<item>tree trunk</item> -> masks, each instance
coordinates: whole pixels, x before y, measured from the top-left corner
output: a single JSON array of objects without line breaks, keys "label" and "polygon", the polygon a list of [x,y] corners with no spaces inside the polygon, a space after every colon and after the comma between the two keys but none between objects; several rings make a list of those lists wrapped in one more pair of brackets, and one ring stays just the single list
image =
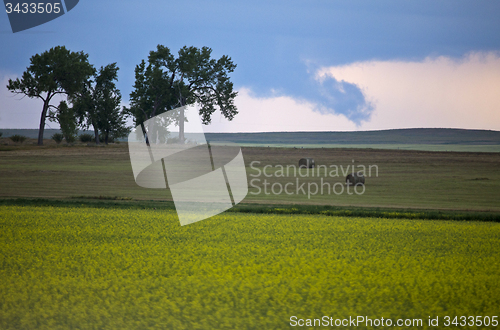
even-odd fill
[{"label": "tree trunk", "polygon": [[145,127],[144,123],[140,123],[142,124],[140,125],[142,130],[143,135],[144,135],[147,146],[150,147],[149,138],[149,137],[145,128]]},{"label": "tree trunk", "polygon": [[45,122],[48,109],[49,101],[50,99],[47,95],[47,97],[44,101],[40,122],[38,140],[38,145],[41,146],[43,145],[43,139]]},{"label": "tree trunk", "polygon": [[184,136],[184,106],[182,106],[180,111],[179,126],[179,142],[180,144],[184,144],[185,137]]},{"label": "tree trunk", "polygon": [[108,144],[108,142],[109,132],[105,132],[105,141],[104,141],[107,146]]},{"label": "tree trunk", "polygon": [[97,126],[93,121],[92,124],[92,125],[94,129],[95,137],[95,141],[96,145],[99,145],[100,144],[99,137],[99,132]]},{"label": "tree trunk", "polygon": [[186,103],[186,99],[181,95],[180,98],[180,102],[181,106],[179,120],[179,142],[180,144],[184,144],[185,140],[184,131],[185,107]]}]

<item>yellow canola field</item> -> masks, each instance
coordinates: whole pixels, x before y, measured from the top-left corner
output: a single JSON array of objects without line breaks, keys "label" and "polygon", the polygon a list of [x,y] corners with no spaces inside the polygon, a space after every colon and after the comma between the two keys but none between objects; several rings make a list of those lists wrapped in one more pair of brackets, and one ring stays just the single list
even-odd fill
[{"label": "yellow canola field", "polygon": [[446,316],[500,316],[500,223],[434,221],[364,218],[346,218],[316,215],[281,215],[227,213],[181,228],[174,211],[97,208],[0,206],[0,329],[290,329],[292,317],[303,320],[328,317],[332,320],[361,316],[375,319],[422,319],[426,329],[429,317],[439,317],[440,326]]}]

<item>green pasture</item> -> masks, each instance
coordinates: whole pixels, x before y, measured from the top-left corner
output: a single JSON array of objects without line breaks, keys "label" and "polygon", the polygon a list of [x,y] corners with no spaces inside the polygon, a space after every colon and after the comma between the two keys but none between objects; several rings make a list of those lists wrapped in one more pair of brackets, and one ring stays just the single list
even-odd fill
[{"label": "green pasture", "polygon": [[[500,211],[498,196],[500,189],[500,153],[431,152],[400,150],[339,149],[243,148],[250,188],[244,203],[277,204],[302,204],[355,207],[410,208],[444,210]],[[63,199],[85,196],[115,196],[138,200],[172,200],[168,189],[147,189],[137,186],[133,177],[126,143],[102,147],[88,147],[84,145],[68,146],[47,146],[42,148],[31,146],[17,146],[0,152],[0,198],[42,198]],[[377,166],[366,180],[365,191],[361,196],[345,190],[340,194],[325,191],[314,194],[307,194],[307,186],[321,185],[322,179],[331,187],[336,184],[337,192],[345,180],[342,170],[354,165],[356,170],[363,166]],[[339,167],[338,176],[331,176],[320,169],[320,176],[316,169],[307,171],[309,176],[303,177],[292,172],[285,176],[277,176],[278,166],[296,166],[301,157],[314,157],[318,166],[327,166],[329,173],[332,165]],[[265,179],[271,188],[275,182],[283,186],[291,182],[293,194],[264,192]],[[297,190],[296,179],[305,190]]]},{"label": "green pasture", "polygon": [[423,319],[425,329],[427,317],[465,315],[495,316],[500,304],[500,224],[488,222],[461,222],[293,215],[225,213],[204,221],[181,227],[174,211],[75,207],[0,206],[0,329],[284,329],[290,327],[290,317],[307,318],[363,316],[374,318],[400,318]]},{"label": "green pasture", "polygon": [[[273,202],[277,203],[286,201],[298,204],[340,205],[358,207],[380,207],[477,210],[500,211],[500,204],[497,197],[500,190],[500,153],[465,153],[410,151],[406,150],[330,149],[301,149],[267,148],[249,148],[244,150],[245,161],[248,165],[249,191],[246,201]],[[354,171],[365,170],[366,181],[364,189],[358,189],[359,194],[342,186],[345,182],[345,174],[351,172],[354,166]],[[294,172],[292,165],[297,166],[297,160],[302,157],[312,157],[316,163],[316,168]],[[288,183],[290,189],[286,193],[284,188]],[[282,186],[284,191],[277,194]],[[303,183],[302,190],[298,189]],[[267,181],[267,193],[265,187]]]}]

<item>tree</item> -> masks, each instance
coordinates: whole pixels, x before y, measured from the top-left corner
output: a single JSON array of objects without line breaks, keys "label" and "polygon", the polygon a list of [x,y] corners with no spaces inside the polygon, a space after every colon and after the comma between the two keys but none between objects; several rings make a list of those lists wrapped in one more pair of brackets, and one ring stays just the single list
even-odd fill
[{"label": "tree", "polygon": [[121,101],[121,94],[116,85],[118,68],[115,62],[104,67],[101,67],[97,76],[96,74],[95,96],[97,109],[97,125],[99,129],[103,134],[105,144],[108,144],[109,137],[117,138],[125,136],[128,134],[129,130],[126,126],[126,118],[128,115],[122,110],[120,105]]},{"label": "tree", "polygon": [[[235,70],[236,66],[228,56],[224,55],[218,60],[211,58],[212,49],[206,47],[198,48],[185,46],[179,50],[177,59],[166,46],[158,45],[156,51],[151,51],[148,57],[148,65],[144,60],[136,66],[134,90],[130,94],[130,108],[126,110],[134,116],[136,125],[140,125],[145,121],[157,115],[175,108],[196,103],[200,106],[199,112],[202,117],[203,124],[211,123],[211,116],[218,108],[227,119],[232,120],[238,112],[234,102],[237,92],[233,91],[233,84],[227,75]],[[182,107],[179,116],[179,142],[184,143],[184,111]]]},{"label": "tree", "polygon": [[74,106],[82,124],[87,127],[92,126],[94,130],[96,144],[100,143],[99,135],[101,132],[107,145],[109,137],[117,138],[125,136],[129,132],[125,120],[128,114],[123,111],[120,107],[121,99],[121,92],[116,88],[117,74],[119,69],[115,62],[104,67],[101,67],[99,71],[94,74],[93,79],[89,79],[86,84],[81,95],[73,100]]},{"label": "tree", "polygon": [[30,61],[30,65],[23,74],[21,79],[17,78],[16,80],[9,79],[7,87],[11,92],[18,94],[23,94],[31,98],[38,98],[42,100],[43,104],[40,122],[38,140],[38,145],[43,145],[43,136],[47,114],[50,108],[56,108],[49,103],[55,95],[62,94],[71,97],[80,92],[85,82],[94,72],[94,68],[88,63],[88,55],[81,52],[71,52],[63,46],[57,46],[41,54],[37,54],[31,57]]},{"label": "tree", "polygon": [[59,123],[62,134],[67,143],[73,143],[76,137],[78,126],[77,119],[75,116],[74,109],[69,107],[65,101],[61,101],[59,106],[57,108],[57,112],[51,113],[50,118],[51,121],[56,121]]}]

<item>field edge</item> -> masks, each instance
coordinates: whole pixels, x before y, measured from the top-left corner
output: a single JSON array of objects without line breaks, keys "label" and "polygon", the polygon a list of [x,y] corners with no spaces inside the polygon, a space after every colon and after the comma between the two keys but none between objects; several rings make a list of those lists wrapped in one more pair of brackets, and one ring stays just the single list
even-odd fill
[{"label": "field edge", "polygon": [[[500,212],[484,211],[450,210],[419,209],[405,208],[332,206],[326,205],[281,204],[241,203],[223,213],[281,214],[296,214],[367,218],[405,219],[426,220],[469,221],[494,222],[500,222]],[[175,210],[174,202],[170,201],[146,200],[137,200],[116,196],[78,196],[71,198],[58,199],[36,198],[0,198],[0,206],[75,207],[111,208],[126,209],[142,209]]]}]

